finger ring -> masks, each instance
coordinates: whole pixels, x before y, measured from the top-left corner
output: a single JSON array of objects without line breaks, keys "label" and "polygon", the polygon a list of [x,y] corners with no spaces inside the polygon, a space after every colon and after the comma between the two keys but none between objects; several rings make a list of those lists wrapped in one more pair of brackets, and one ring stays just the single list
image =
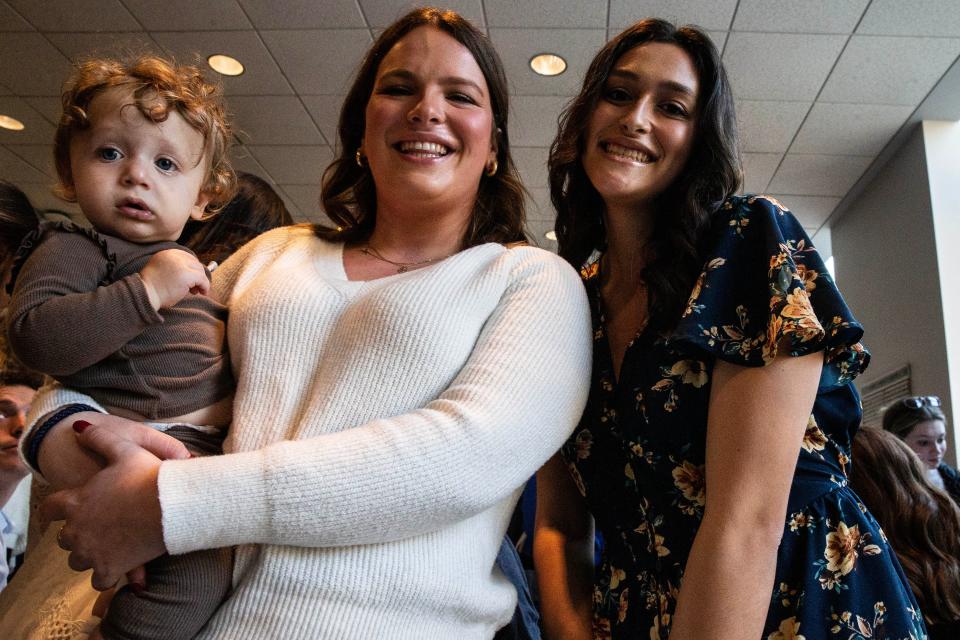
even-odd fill
[{"label": "finger ring", "polygon": [[58,547],[64,550],[68,550],[67,549],[64,544],[62,537],[64,532],[65,525],[60,527],[57,536],[57,543]]}]

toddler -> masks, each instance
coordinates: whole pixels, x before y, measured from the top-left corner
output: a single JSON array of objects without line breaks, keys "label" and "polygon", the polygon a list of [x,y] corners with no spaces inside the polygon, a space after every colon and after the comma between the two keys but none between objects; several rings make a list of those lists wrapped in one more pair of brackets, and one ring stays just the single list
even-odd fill
[{"label": "toddler", "polygon": [[[55,159],[61,195],[78,203],[92,229],[68,223],[44,223],[24,240],[15,260],[8,332],[13,351],[26,364],[95,399],[107,412],[149,422],[185,443],[196,454],[219,452],[231,411],[233,383],[225,341],[226,308],[208,296],[210,275],[189,250],[175,242],[188,220],[200,218],[230,200],[234,179],[226,154],[230,134],[219,89],[205,81],[196,67],[178,66],[153,56],[128,62],[100,59],[80,64],[64,86],[63,112],[55,137]],[[146,589],[124,587],[114,598],[100,629],[105,638],[193,638],[229,591],[232,567],[230,550],[213,550],[178,556],[164,556],[148,564]],[[82,484],[94,469],[69,469],[45,474],[72,485]],[[28,462],[37,470],[42,426],[24,450]]]}]

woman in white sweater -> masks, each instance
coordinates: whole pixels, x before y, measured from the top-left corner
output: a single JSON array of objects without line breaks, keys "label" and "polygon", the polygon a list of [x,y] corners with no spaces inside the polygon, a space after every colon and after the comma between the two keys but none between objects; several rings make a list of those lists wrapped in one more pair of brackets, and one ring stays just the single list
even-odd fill
[{"label": "woman in white sweater", "polygon": [[[95,587],[107,588],[127,571],[161,554],[238,544],[233,593],[203,631],[202,638],[459,638],[488,638],[512,616],[516,593],[493,563],[522,483],[566,440],[583,410],[590,359],[589,313],[577,273],[551,253],[523,245],[523,194],[509,154],[506,84],[500,63],[487,38],[454,13],[425,9],[412,12],[383,32],[368,54],[340,113],[338,158],[324,175],[323,205],[338,228],[298,227],[275,230],[250,243],[214,273],[214,290],[230,306],[229,343],[238,385],[233,418],[223,457],[159,460],[185,457],[174,443],[136,423],[94,412],[79,412],[51,429],[39,450],[41,468],[54,467],[59,443],[74,436],[109,462],[83,489],[58,494],[47,504],[49,513],[66,521],[60,538],[75,569],[93,567]],[[41,401],[46,414],[70,397],[65,391]]]}]

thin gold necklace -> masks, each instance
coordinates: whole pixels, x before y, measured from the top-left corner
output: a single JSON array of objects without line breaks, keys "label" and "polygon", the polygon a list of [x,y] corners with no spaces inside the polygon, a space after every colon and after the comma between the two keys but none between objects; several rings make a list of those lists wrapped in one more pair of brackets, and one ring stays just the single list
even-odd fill
[{"label": "thin gold necklace", "polygon": [[453,254],[437,257],[415,262],[403,262],[395,261],[385,257],[369,244],[360,248],[361,253],[369,256],[397,267],[397,273],[404,273],[413,269],[428,265],[444,259]]}]

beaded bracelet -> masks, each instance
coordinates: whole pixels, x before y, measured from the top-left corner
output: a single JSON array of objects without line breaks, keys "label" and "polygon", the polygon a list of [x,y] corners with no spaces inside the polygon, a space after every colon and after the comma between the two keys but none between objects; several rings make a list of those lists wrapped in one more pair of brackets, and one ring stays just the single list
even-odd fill
[{"label": "beaded bracelet", "polygon": [[80,412],[89,411],[100,413],[93,407],[82,404],[71,404],[65,406],[53,414],[38,427],[30,437],[24,454],[27,462],[33,469],[40,471],[38,460],[39,450],[43,440],[51,429],[60,422],[70,416]]}]

